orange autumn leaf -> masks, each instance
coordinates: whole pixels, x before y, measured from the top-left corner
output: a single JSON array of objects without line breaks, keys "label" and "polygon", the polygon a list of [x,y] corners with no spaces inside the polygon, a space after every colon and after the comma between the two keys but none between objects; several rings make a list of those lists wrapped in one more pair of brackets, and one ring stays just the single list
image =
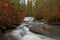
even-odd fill
[{"label": "orange autumn leaf", "polygon": [[8,8],[8,3],[4,3],[5,7]]},{"label": "orange autumn leaf", "polygon": [[21,12],[18,11],[17,13],[19,14]]},{"label": "orange autumn leaf", "polygon": [[15,18],[15,16],[11,16],[14,18]]}]

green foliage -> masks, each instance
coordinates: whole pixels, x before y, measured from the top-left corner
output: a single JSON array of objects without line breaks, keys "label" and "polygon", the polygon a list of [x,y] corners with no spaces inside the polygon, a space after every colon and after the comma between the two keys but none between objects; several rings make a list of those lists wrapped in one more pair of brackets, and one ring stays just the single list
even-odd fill
[{"label": "green foliage", "polygon": [[46,20],[45,19],[41,19],[36,21],[42,22],[46,22]]},{"label": "green foliage", "polygon": [[8,1],[12,4],[13,8],[20,9],[20,5],[19,0],[10,0]]},{"label": "green foliage", "polygon": [[[48,22],[48,23],[53,23],[55,21],[55,24],[57,21],[59,22],[58,19],[60,19],[60,1],[59,0],[34,0],[33,2],[32,0],[28,0],[27,5],[25,4],[25,0],[24,0],[24,3],[21,3],[19,4],[19,2],[17,0],[13,0],[14,2],[11,3],[15,3],[15,6],[13,6],[19,9],[19,8],[24,11],[25,14],[25,16],[34,16],[35,17],[35,19],[38,19],[39,21],[41,19],[44,18],[44,20],[46,20],[46,22]],[[34,3],[34,1],[37,1]],[[33,5],[33,3],[36,5]],[[21,0],[20,0],[21,1]],[[41,21],[42,21],[42,20]]]},{"label": "green foliage", "polygon": [[43,5],[42,3],[43,7],[43,11],[42,9],[43,13],[43,16],[46,21],[47,19],[48,24],[49,23],[57,22],[58,20],[59,18],[60,20],[60,18],[59,14],[60,16],[59,12],[59,8],[57,7],[59,7],[58,3],[59,5],[58,0],[44,0],[46,1],[43,0]]}]

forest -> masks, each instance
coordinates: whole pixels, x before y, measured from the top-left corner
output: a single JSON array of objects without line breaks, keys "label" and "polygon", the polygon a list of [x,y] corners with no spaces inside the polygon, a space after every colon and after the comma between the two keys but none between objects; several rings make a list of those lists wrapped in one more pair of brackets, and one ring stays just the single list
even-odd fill
[{"label": "forest", "polygon": [[[18,0],[21,2],[16,3],[14,7],[18,8],[19,10],[19,8],[24,11],[25,16],[31,16],[35,17],[35,19],[39,20],[44,19],[46,22],[51,23],[60,24],[59,21],[60,23],[59,19],[60,21],[60,1],[58,0],[28,0],[26,4],[26,1],[22,0]],[[16,2],[15,0],[13,1]],[[17,6],[16,7],[16,5],[17,5]],[[39,15],[38,16],[38,14],[39,14]]]},{"label": "forest", "polygon": [[[18,37],[20,37],[20,35],[23,39],[24,40],[30,40],[30,39],[27,38],[25,37],[26,38],[22,37],[22,35],[26,36],[24,35],[29,34],[30,33],[31,34],[30,32],[34,33],[35,35],[35,33],[43,35],[50,37],[59,39],[60,40],[60,0],[0,0],[0,38],[1,40],[5,40],[5,38],[6,40],[5,35],[8,34],[7,36],[12,37],[14,37],[10,39],[13,40],[15,40],[15,37],[16,37],[16,39],[16,40],[20,40],[22,39],[17,38]],[[32,36],[31,36],[31,40],[35,40],[37,39],[39,40],[41,40],[37,38],[34,36],[33,38]],[[29,19],[29,17],[33,19],[30,19],[30,21],[28,20],[27,22],[26,20]],[[25,18],[27,17],[27,18],[25,21],[24,19]],[[26,37],[30,37],[30,35],[29,35]],[[34,39],[32,39],[35,37],[36,39]],[[21,34],[20,32],[21,30]]]}]

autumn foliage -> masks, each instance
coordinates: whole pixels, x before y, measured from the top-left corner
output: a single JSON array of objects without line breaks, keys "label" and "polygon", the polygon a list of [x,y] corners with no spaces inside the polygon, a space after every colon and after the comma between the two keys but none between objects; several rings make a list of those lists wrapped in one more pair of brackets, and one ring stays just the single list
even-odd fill
[{"label": "autumn foliage", "polygon": [[24,17],[24,15],[22,11],[18,10],[12,6],[14,5],[9,3],[11,2],[4,0],[0,0],[0,29],[3,29],[15,27],[19,25],[20,25],[20,24],[22,21]]},{"label": "autumn foliage", "polygon": [[36,5],[34,9],[34,14],[36,15],[34,15],[36,19],[40,19],[38,20],[42,19],[46,20],[47,23],[51,23],[60,24],[60,1],[58,0],[36,0]]},{"label": "autumn foliage", "polygon": [[[47,7],[46,5],[45,10],[43,7],[44,11],[43,9],[44,14],[42,15],[44,15],[44,19],[46,19],[48,23],[60,24],[60,9],[59,11],[60,7],[59,9],[60,4],[59,6],[60,2],[59,4],[60,1],[58,0],[52,0],[54,1],[50,1],[47,6],[47,4],[46,3]],[[59,1],[59,2],[58,3],[58,1]]]}]

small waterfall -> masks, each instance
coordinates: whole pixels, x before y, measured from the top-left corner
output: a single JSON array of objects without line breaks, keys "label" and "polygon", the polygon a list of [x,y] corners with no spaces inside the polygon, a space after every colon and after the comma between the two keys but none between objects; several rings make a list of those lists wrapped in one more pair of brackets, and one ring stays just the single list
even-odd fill
[{"label": "small waterfall", "polygon": [[[30,23],[33,23],[33,22],[29,22],[29,23],[23,23],[14,30],[6,34],[6,36],[8,38],[7,40],[54,40],[50,38],[50,39],[47,37],[46,36],[42,36],[40,35],[40,36],[38,36],[30,31],[29,31],[29,27],[33,26]],[[44,39],[42,39],[43,37]],[[43,23],[42,23],[43,24]],[[46,38],[45,38],[46,37]],[[55,39],[54,39],[55,40]]]},{"label": "small waterfall", "polygon": [[12,31],[13,32],[7,33],[8,39],[9,40],[40,40],[40,39],[32,34],[31,33],[29,30],[29,28],[22,24],[23,25],[18,26],[17,29]]}]

